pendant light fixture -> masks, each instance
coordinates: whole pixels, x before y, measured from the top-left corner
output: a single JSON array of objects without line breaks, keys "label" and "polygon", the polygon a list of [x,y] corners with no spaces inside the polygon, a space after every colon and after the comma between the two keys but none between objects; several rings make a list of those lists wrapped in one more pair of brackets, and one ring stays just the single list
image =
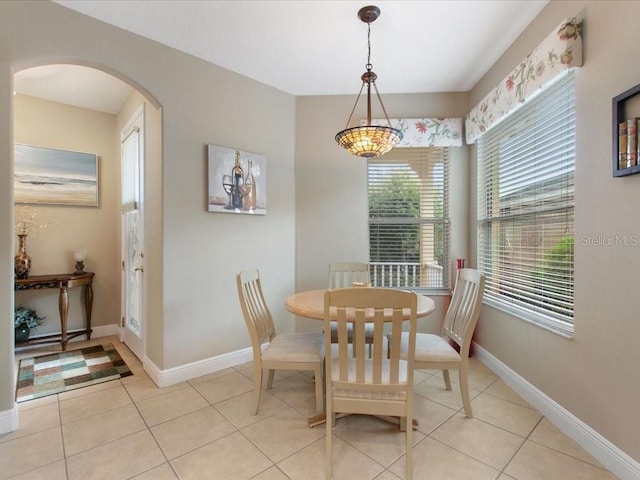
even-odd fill
[{"label": "pendant light fixture", "polygon": [[[335,138],[338,144],[353,155],[363,157],[378,157],[386,153],[392,148],[403,138],[403,134],[400,130],[392,128],[385,108],[375,83],[377,76],[372,70],[371,55],[370,26],[380,15],[379,7],[374,6],[366,6],[359,10],[358,18],[368,25],[368,53],[366,71],[361,77],[363,83],[345,129],[338,133]],[[366,125],[347,129],[365,85],[367,89],[367,112]],[[371,89],[372,85],[384,113],[388,126],[372,126],[371,121]]]}]

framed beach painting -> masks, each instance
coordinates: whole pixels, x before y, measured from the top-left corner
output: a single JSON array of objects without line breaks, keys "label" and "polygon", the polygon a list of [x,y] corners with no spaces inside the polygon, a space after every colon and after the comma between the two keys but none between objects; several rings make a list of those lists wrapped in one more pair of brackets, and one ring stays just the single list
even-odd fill
[{"label": "framed beach painting", "polygon": [[17,144],[14,147],[14,202],[19,203],[31,203],[78,206],[98,206],[98,156],[94,154],[34,146]]},{"label": "framed beach painting", "polygon": [[266,214],[266,195],[267,191],[266,170],[266,157],[263,155],[210,144],[208,148],[208,212],[215,212],[262,215]]}]

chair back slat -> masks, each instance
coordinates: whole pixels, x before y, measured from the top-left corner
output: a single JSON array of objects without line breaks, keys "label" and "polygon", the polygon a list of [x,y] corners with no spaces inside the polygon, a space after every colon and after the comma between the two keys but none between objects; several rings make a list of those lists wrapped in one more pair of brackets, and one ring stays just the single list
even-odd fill
[{"label": "chair back slat", "polygon": [[337,310],[338,318],[338,353],[340,361],[340,381],[344,382],[348,381],[348,367],[349,353],[348,348],[349,344],[348,339],[348,325],[346,319],[346,310]]},{"label": "chair back slat", "polygon": [[354,282],[365,283],[365,284],[369,283],[369,265],[365,263],[353,262],[343,262],[339,263],[333,263],[329,265],[329,276],[328,287],[332,289],[353,287]]},{"label": "chair back slat", "polygon": [[242,271],[237,276],[237,281],[239,300],[243,314],[250,336],[254,351],[261,348],[262,344],[272,339],[275,335],[275,330],[272,317],[265,300],[261,286],[261,284],[258,270]]},{"label": "chair back slat", "polygon": [[[407,369],[407,363],[413,363],[413,352],[415,348],[415,341],[417,298],[416,294],[395,289],[355,287],[327,291],[325,295],[325,332],[331,321],[337,322],[338,340],[337,349],[332,350],[330,346],[331,339],[326,335],[326,363],[329,369],[337,365],[338,370],[332,378],[339,380],[333,385],[339,389],[369,390],[378,391],[385,390],[406,391],[408,378],[413,381],[413,368]],[[397,334],[391,338],[400,338],[403,327],[405,331],[413,332],[412,338],[413,346],[409,359],[401,359],[397,353],[401,348],[392,349],[393,354],[388,358],[384,337],[387,329]],[[369,356],[365,339],[365,323],[372,323],[374,327],[374,342]],[[347,331],[347,323],[353,323],[353,346],[356,355],[351,355],[349,351]],[[337,353],[339,361],[331,365]]]},{"label": "chair back slat", "polygon": [[476,270],[470,269],[459,269],[457,275],[456,282],[450,305],[444,320],[442,334],[455,342],[461,348],[461,354],[468,353],[470,346],[472,337],[480,312],[482,304],[482,293],[484,289],[484,285],[485,277]]},{"label": "chair back slat", "polygon": [[[379,311],[377,309],[375,318],[373,322],[374,330],[374,342],[372,348],[379,352],[383,352],[384,345],[382,339],[384,335],[385,325],[385,321],[383,315],[378,315]],[[373,374],[374,375],[373,382],[376,383],[381,383],[383,378],[383,364],[382,360],[384,355],[379,356],[372,356],[374,369]]]},{"label": "chair back slat", "polygon": [[359,383],[364,383],[365,379],[366,347],[364,342],[365,328],[365,314],[364,309],[357,309],[355,312],[356,317],[355,317],[353,341],[353,348],[355,351],[356,375],[356,381]]}]

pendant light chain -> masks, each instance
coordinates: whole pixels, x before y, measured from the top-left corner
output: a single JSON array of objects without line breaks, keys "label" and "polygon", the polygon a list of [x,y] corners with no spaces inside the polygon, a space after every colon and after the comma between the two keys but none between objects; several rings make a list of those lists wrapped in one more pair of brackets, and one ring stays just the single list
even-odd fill
[{"label": "pendant light chain", "polygon": [[371,42],[370,38],[371,24],[367,22],[368,30],[368,43],[367,41],[368,46],[368,50],[367,63],[366,67],[367,71],[371,71],[372,69],[372,65],[370,60],[371,56]]}]

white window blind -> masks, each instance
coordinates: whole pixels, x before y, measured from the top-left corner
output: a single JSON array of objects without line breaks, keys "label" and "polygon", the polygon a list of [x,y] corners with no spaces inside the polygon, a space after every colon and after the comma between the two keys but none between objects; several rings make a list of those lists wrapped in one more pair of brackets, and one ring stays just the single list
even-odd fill
[{"label": "white window blind", "polygon": [[571,335],[573,331],[574,272],[573,265],[574,235],[575,95],[573,73],[570,72],[481,137],[478,144],[478,266],[486,275],[485,302],[559,333]]},{"label": "white window blind", "polygon": [[425,289],[441,289],[449,287],[449,150],[445,147],[426,147],[422,148],[395,148],[382,157],[368,159],[369,211],[369,232],[371,281],[374,286],[408,287],[414,290]]}]

